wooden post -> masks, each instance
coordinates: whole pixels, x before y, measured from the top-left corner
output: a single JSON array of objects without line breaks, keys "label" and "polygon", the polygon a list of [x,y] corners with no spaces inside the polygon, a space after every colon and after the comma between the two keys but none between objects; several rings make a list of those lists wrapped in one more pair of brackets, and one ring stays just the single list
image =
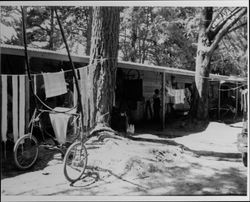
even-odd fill
[{"label": "wooden post", "polygon": [[220,103],[221,101],[220,98],[221,100],[220,96],[220,92],[221,84],[219,80],[218,96],[218,120],[220,120]]},{"label": "wooden post", "polygon": [[[29,86],[30,82],[29,79],[26,75],[25,80],[25,133],[29,132],[28,131],[28,128],[30,116],[30,84]],[[25,73],[27,76],[27,68],[26,66],[25,68]],[[25,62],[25,67],[26,65],[26,64]]]},{"label": "wooden post", "polygon": [[165,91],[166,81],[166,77],[165,72],[162,72],[162,130],[166,129],[165,128],[165,111],[166,113],[165,105],[166,101],[164,100],[166,100]]},{"label": "wooden post", "polygon": [[236,88],[235,92],[236,104],[236,110],[234,118],[238,117],[237,116],[238,108],[238,91],[239,93],[238,88],[238,82],[236,82]]}]

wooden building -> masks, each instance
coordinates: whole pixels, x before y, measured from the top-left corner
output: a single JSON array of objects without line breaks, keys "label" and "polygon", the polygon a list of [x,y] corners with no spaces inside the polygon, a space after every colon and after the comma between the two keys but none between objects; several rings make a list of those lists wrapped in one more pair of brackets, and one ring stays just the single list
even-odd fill
[{"label": "wooden building", "polygon": [[[149,117],[145,117],[146,104],[149,100],[152,107],[152,98],[155,89],[160,89],[161,111],[161,124],[164,129],[168,114],[166,86],[170,85],[176,89],[184,89],[189,87],[194,80],[195,72],[187,70],[165,67],[141,64],[129,62],[118,61],[116,96],[115,98],[116,104],[121,106],[121,102],[125,103],[125,106],[132,105],[129,115],[130,117],[135,123],[143,121]],[[68,57],[66,53],[61,53],[57,51],[53,51],[41,49],[28,48],[28,53],[31,69],[31,73],[35,74],[43,72],[57,72],[63,70],[70,70],[70,65]],[[25,66],[24,49],[22,46],[6,45],[1,44],[0,54],[1,66],[0,73],[3,75],[21,75],[25,74]],[[211,104],[211,109],[215,104],[218,110],[219,108],[218,103],[222,101],[218,99],[220,94],[218,90],[222,81],[236,86],[246,82],[246,79],[242,78],[224,76],[211,74],[210,77],[210,96],[211,100],[215,100],[214,104]],[[26,97],[25,102],[25,115],[26,123],[28,123],[31,109],[29,97],[29,83],[26,77],[25,86]],[[77,68],[82,67],[87,65],[89,61],[89,57],[72,54],[72,60]],[[187,105],[183,104],[175,105],[175,109],[185,112],[189,109]],[[131,99],[134,103],[130,103]],[[137,86],[134,89],[133,86]]]}]

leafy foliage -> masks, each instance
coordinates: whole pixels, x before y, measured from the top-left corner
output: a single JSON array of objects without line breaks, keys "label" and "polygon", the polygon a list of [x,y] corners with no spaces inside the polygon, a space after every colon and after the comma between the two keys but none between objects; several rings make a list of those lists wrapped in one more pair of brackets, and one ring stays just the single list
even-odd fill
[{"label": "leafy foliage", "polygon": [[[196,44],[198,40],[199,24],[199,15],[201,8],[197,7],[127,7],[122,9],[120,17],[119,58],[125,61],[130,61],[193,70],[195,69],[195,60],[197,48]],[[240,28],[230,31],[219,44],[212,58],[211,65],[211,73],[228,74],[234,74],[246,76],[247,68],[247,26],[239,26],[246,22],[247,18],[245,15],[237,24]],[[63,43],[59,27],[53,12],[53,7],[43,6],[44,7],[37,6],[33,7],[26,7],[26,17],[28,45],[33,47],[56,50],[65,52],[65,47]],[[77,7],[70,6],[57,8],[71,52],[84,55],[89,42],[88,32],[90,29],[91,7]],[[0,39],[2,43],[18,45],[22,45],[22,23],[20,7],[1,6],[1,34]],[[213,30],[234,11],[238,8],[214,8],[214,17],[215,19],[211,28]]]}]

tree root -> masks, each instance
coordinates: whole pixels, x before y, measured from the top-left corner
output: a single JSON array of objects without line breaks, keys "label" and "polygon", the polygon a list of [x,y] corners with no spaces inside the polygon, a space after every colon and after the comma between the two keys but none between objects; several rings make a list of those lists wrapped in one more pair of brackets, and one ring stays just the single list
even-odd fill
[{"label": "tree root", "polygon": [[98,124],[91,130],[89,138],[91,137],[98,136],[98,140],[101,141],[102,141],[106,138],[111,138],[118,139],[122,140],[123,139],[119,133],[108,126],[104,124],[100,123]]}]

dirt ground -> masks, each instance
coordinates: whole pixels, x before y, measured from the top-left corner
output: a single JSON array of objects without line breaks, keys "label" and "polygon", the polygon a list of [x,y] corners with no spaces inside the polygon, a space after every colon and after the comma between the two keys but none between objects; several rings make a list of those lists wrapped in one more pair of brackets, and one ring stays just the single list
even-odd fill
[{"label": "dirt ground", "polygon": [[237,138],[237,133],[241,132],[242,122],[229,125],[212,121],[204,131],[196,133],[192,133],[179,130],[169,130],[152,133],[144,133],[140,132],[126,137],[120,137],[117,139],[106,137],[101,141],[96,137],[91,138],[87,143],[88,155],[88,165],[84,175],[81,179],[73,184],[68,183],[63,174],[61,153],[41,149],[39,155],[39,159],[33,168],[28,171],[18,171],[14,168],[11,156],[2,161],[1,185],[1,197],[12,196],[22,197],[23,196],[213,196],[247,196],[247,168],[243,166],[241,159],[241,155],[237,150],[236,142]]}]

